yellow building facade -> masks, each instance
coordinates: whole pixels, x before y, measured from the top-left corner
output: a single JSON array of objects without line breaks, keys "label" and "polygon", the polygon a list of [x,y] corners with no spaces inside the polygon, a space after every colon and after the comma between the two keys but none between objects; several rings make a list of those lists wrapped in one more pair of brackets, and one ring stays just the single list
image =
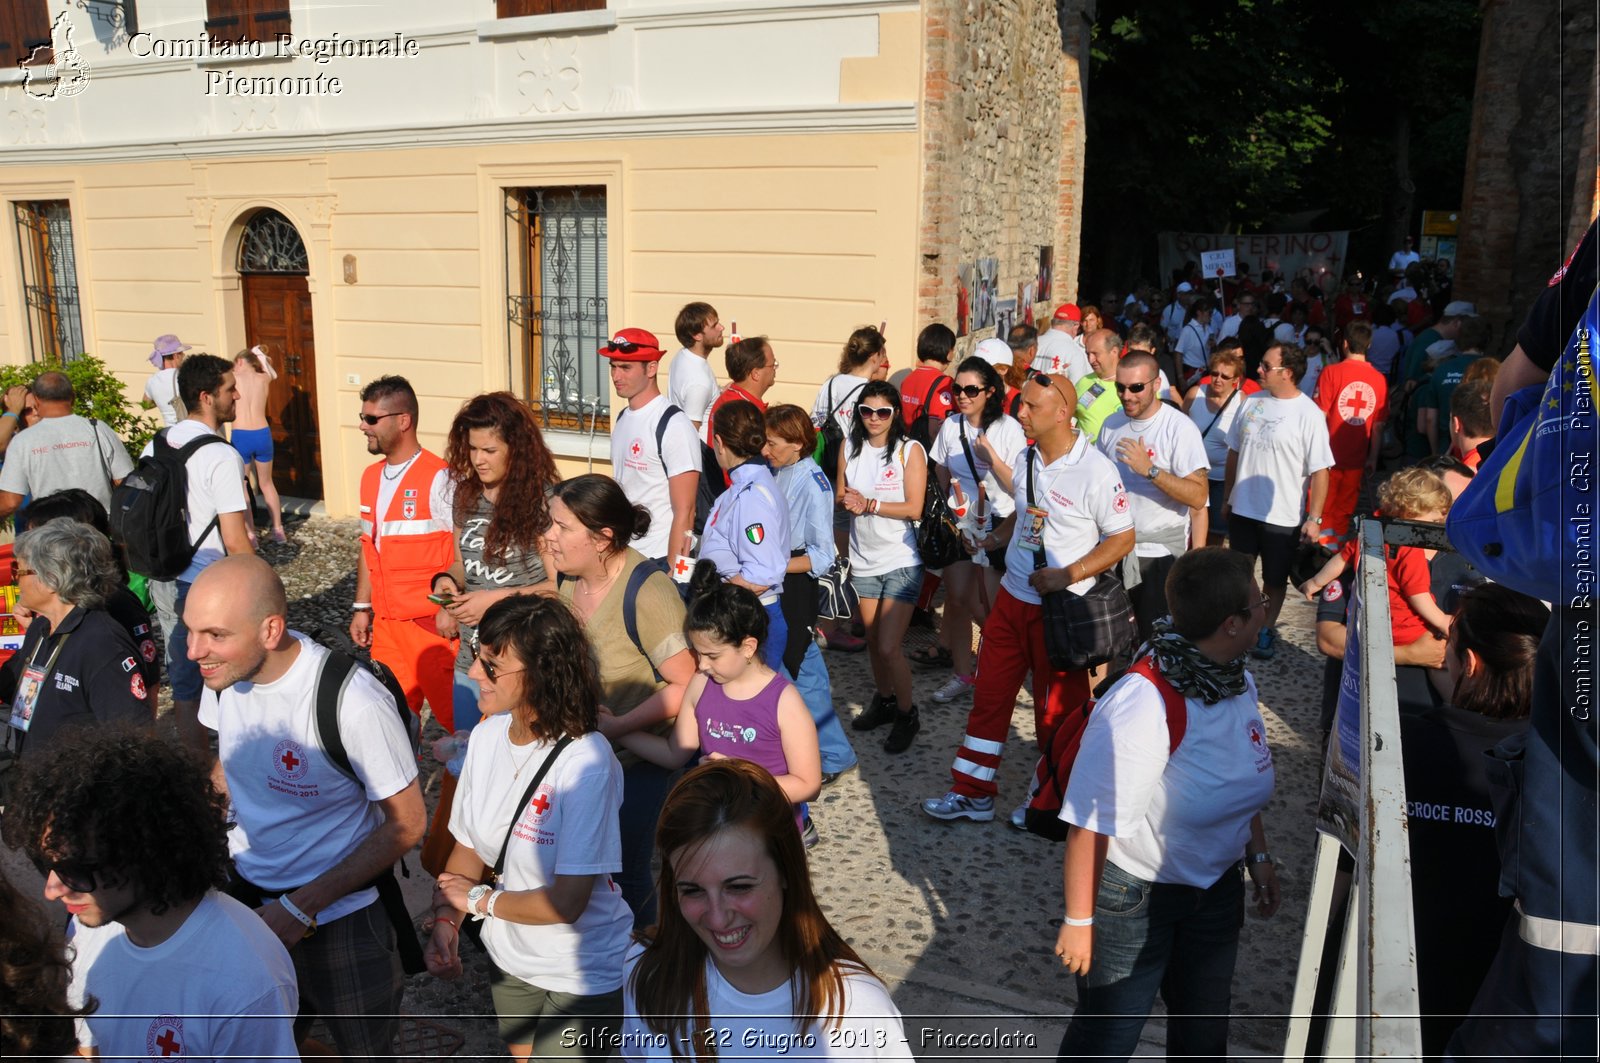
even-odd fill
[{"label": "yellow building facade", "polygon": [[[353,512],[360,470],[372,460],[355,425],[361,386],[387,372],[406,375],[420,395],[423,444],[439,451],[456,407],[478,392],[509,388],[540,410],[565,472],[605,466],[610,385],[596,350],[618,327],[646,327],[674,351],[672,321],[684,302],[707,300],[744,335],[769,335],[782,367],[770,400],[809,404],[852,328],[885,322],[896,366],[909,364],[923,311],[926,150],[918,115],[925,82],[923,5],[912,3],[611,3],[582,14],[524,16],[463,24],[452,6],[405,2],[362,11],[316,2],[287,4],[292,32],[268,54],[172,55],[211,43],[198,0],[142,0],[136,25],[90,27],[82,10],[51,0],[51,75],[0,73],[0,195],[12,223],[0,239],[0,358],[13,363],[84,350],[106,361],[136,399],[150,370],[145,356],[162,333],[223,357],[263,342],[285,376],[273,392],[280,488],[343,516]],[[400,54],[316,57],[320,41],[331,51],[392,38]],[[62,59],[76,49],[84,77]]]}]

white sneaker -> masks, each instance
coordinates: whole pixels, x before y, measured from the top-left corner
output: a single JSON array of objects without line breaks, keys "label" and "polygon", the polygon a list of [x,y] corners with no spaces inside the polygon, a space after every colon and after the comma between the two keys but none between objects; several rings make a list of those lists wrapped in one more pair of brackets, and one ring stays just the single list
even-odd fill
[{"label": "white sneaker", "polygon": [[1026,814],[1029,806],[1029,802],[1024,802],[1013,810],[1009,817],[1009,825],[1016,830],[1023,832],[1027,832],[1027,825]]},{"label": "white sneaker", "polygon": [[933,700],[942,703],[948,703],[971,694],[974,686],[973,680],[959,675],[955,675],[931,695]]},{"label": "white sneaker", "polygon": [[939,798],[924,799],[921,806],[924,812],[935,819],[951,820],[965,818],[978,822],[989,822],[994,818],[994,799],[990,797],[971,797],[951,791]]}]

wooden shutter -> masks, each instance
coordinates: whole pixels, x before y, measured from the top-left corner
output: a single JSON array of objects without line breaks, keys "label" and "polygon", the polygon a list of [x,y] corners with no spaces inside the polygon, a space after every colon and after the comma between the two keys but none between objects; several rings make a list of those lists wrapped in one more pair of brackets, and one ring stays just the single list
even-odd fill
[{"label": "wooden shutter", "polygon": [[207,12],[206,29],[214,41],[246,41],[266,43],[275,42],[279,35],[288,35],[291,31],[289,0],[207,0]]},{"label": "wooden shutter", "polygon": [[34,65],[41,66],[54,62],[51,48],[51,24],[47,0],[4,0],[0,5],[0,69],[15,70],[21,62],[29,58],[36,46],[45,45],[45,51],[36,57]]},{"label": "wooden shutter", "polygon": [[502,19],[537,15],[596,10],[604,10],[606,6],[605,0],[497,0],[497,16]]}]

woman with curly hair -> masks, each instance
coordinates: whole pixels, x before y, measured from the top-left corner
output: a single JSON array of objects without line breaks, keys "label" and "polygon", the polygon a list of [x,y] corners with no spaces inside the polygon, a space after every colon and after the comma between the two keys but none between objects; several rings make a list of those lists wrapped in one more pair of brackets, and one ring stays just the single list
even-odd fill
[{"label": "woman with curly hair", "polygon": [[65,1058],[74,1054],[78,1045],[73,1020],[83,1012],[68,1005],[67,995],[70,967],[61,935],[32,902],[26,899],[0,870],[0,911],[7,914],[0,922],[0,1054],[7,1058]]},{"label": "woman with curly hair", "polygon": [[450,574],[456,582],[455,594],[440,610],[436,622],[442,636],[460,636],[453,707],[457,729],[470,730],[476,720],[478,685],[467,680],[475,629],[491,604],[524,593],[555,595],[553,572],[543,540],[550,527],[549,493],[560,477],[530,408],[507,391],[479,395],[463,405],[450,427],[445,458],[455,487],[453,512],[458,554]]},{"label": "woman with curly hair", "polygon": [[492,963],[490,985],[502,1037],[514,1060],[560,1056],[606,1060],[621,1000],[622,964],[633,916],[611,876],[623,866],[619,814],[623,799],[622,768],[598,728],[601,688],[594,652],[574,614],[556,599],[517,596],[493,604],[483,618],[470,675],[478,685],[484,717],[468,749],[449,826],[457,842],[435,890],[433,931],[425,956],[430,972],[445,979],[460,976],[459,933],[462,919],[477,919]]},{"label": "woman with curly hair", "polygon": [[[769,772],[748,760],[726,759],[707,762],[689,772],[673,789],[662,812],[656,838],[662,857],[660,877],[660,923],[642,935],[627,957],[622,1058],[626,1061],[718,1059],[720,1047],[740,1047],[739,1058],[785,1054],[782,1045],[802,1059],[911,1061],[898,1010],[882,982],[830,924],[817,902],[789,800]],[[749,1053],[751,1045],[765,1046],[765,1052]]]},{"label": "woman with curly hair", "polygon": [[[61,743],[30,762],[5,813],[4,832],[7,844],[21,848],[44,877],[44,898],[62,903],[71,918],[72,957],[68,1001],[82,1011],[91,999],[99,1004],[77,1027],[82,1054],[113,1060],[168,1055],[208,1058],[299,1058],[294,1028],[299,999],[296,972],[286,948],[258,914],[224,892],[230,874],[228,797],[213,785],[207,766],[185,749],[143,730],[114,727],[80,734],[73,743]],[[8,907],[4,923],[16,918]]]}]

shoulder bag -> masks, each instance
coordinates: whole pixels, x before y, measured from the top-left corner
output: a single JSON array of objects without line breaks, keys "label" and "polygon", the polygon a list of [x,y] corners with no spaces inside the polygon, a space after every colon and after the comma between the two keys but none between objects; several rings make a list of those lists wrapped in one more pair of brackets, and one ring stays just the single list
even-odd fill
[{"label": "shoulder bag", "polygon": [[[969,556],[961,544],[961,536],[935,473],[934,463],[929,459],[927,465],[922,516],[914,524],[917,549],[921,562],[927,569],[938,570],[958,561],[968,560]],[[905,444],[901,443],[901,460],[904,465]]]},{"label": "shoulder bag", "polygon": [[[1092,586],[1082,596],[1064,589],[1041,594],[1046,650],[1052,667],[1059,671],[1080,671],[1097,667],[1130,650],[1137,640],[1138,628],[1131,603],[1121,582],[1110,570],[1096,577]],[[1025,450],[1027,503],[1034,506],[1034,446]],[[1047,567],[1043,543],[1034,555],[1034,570]]]}]

